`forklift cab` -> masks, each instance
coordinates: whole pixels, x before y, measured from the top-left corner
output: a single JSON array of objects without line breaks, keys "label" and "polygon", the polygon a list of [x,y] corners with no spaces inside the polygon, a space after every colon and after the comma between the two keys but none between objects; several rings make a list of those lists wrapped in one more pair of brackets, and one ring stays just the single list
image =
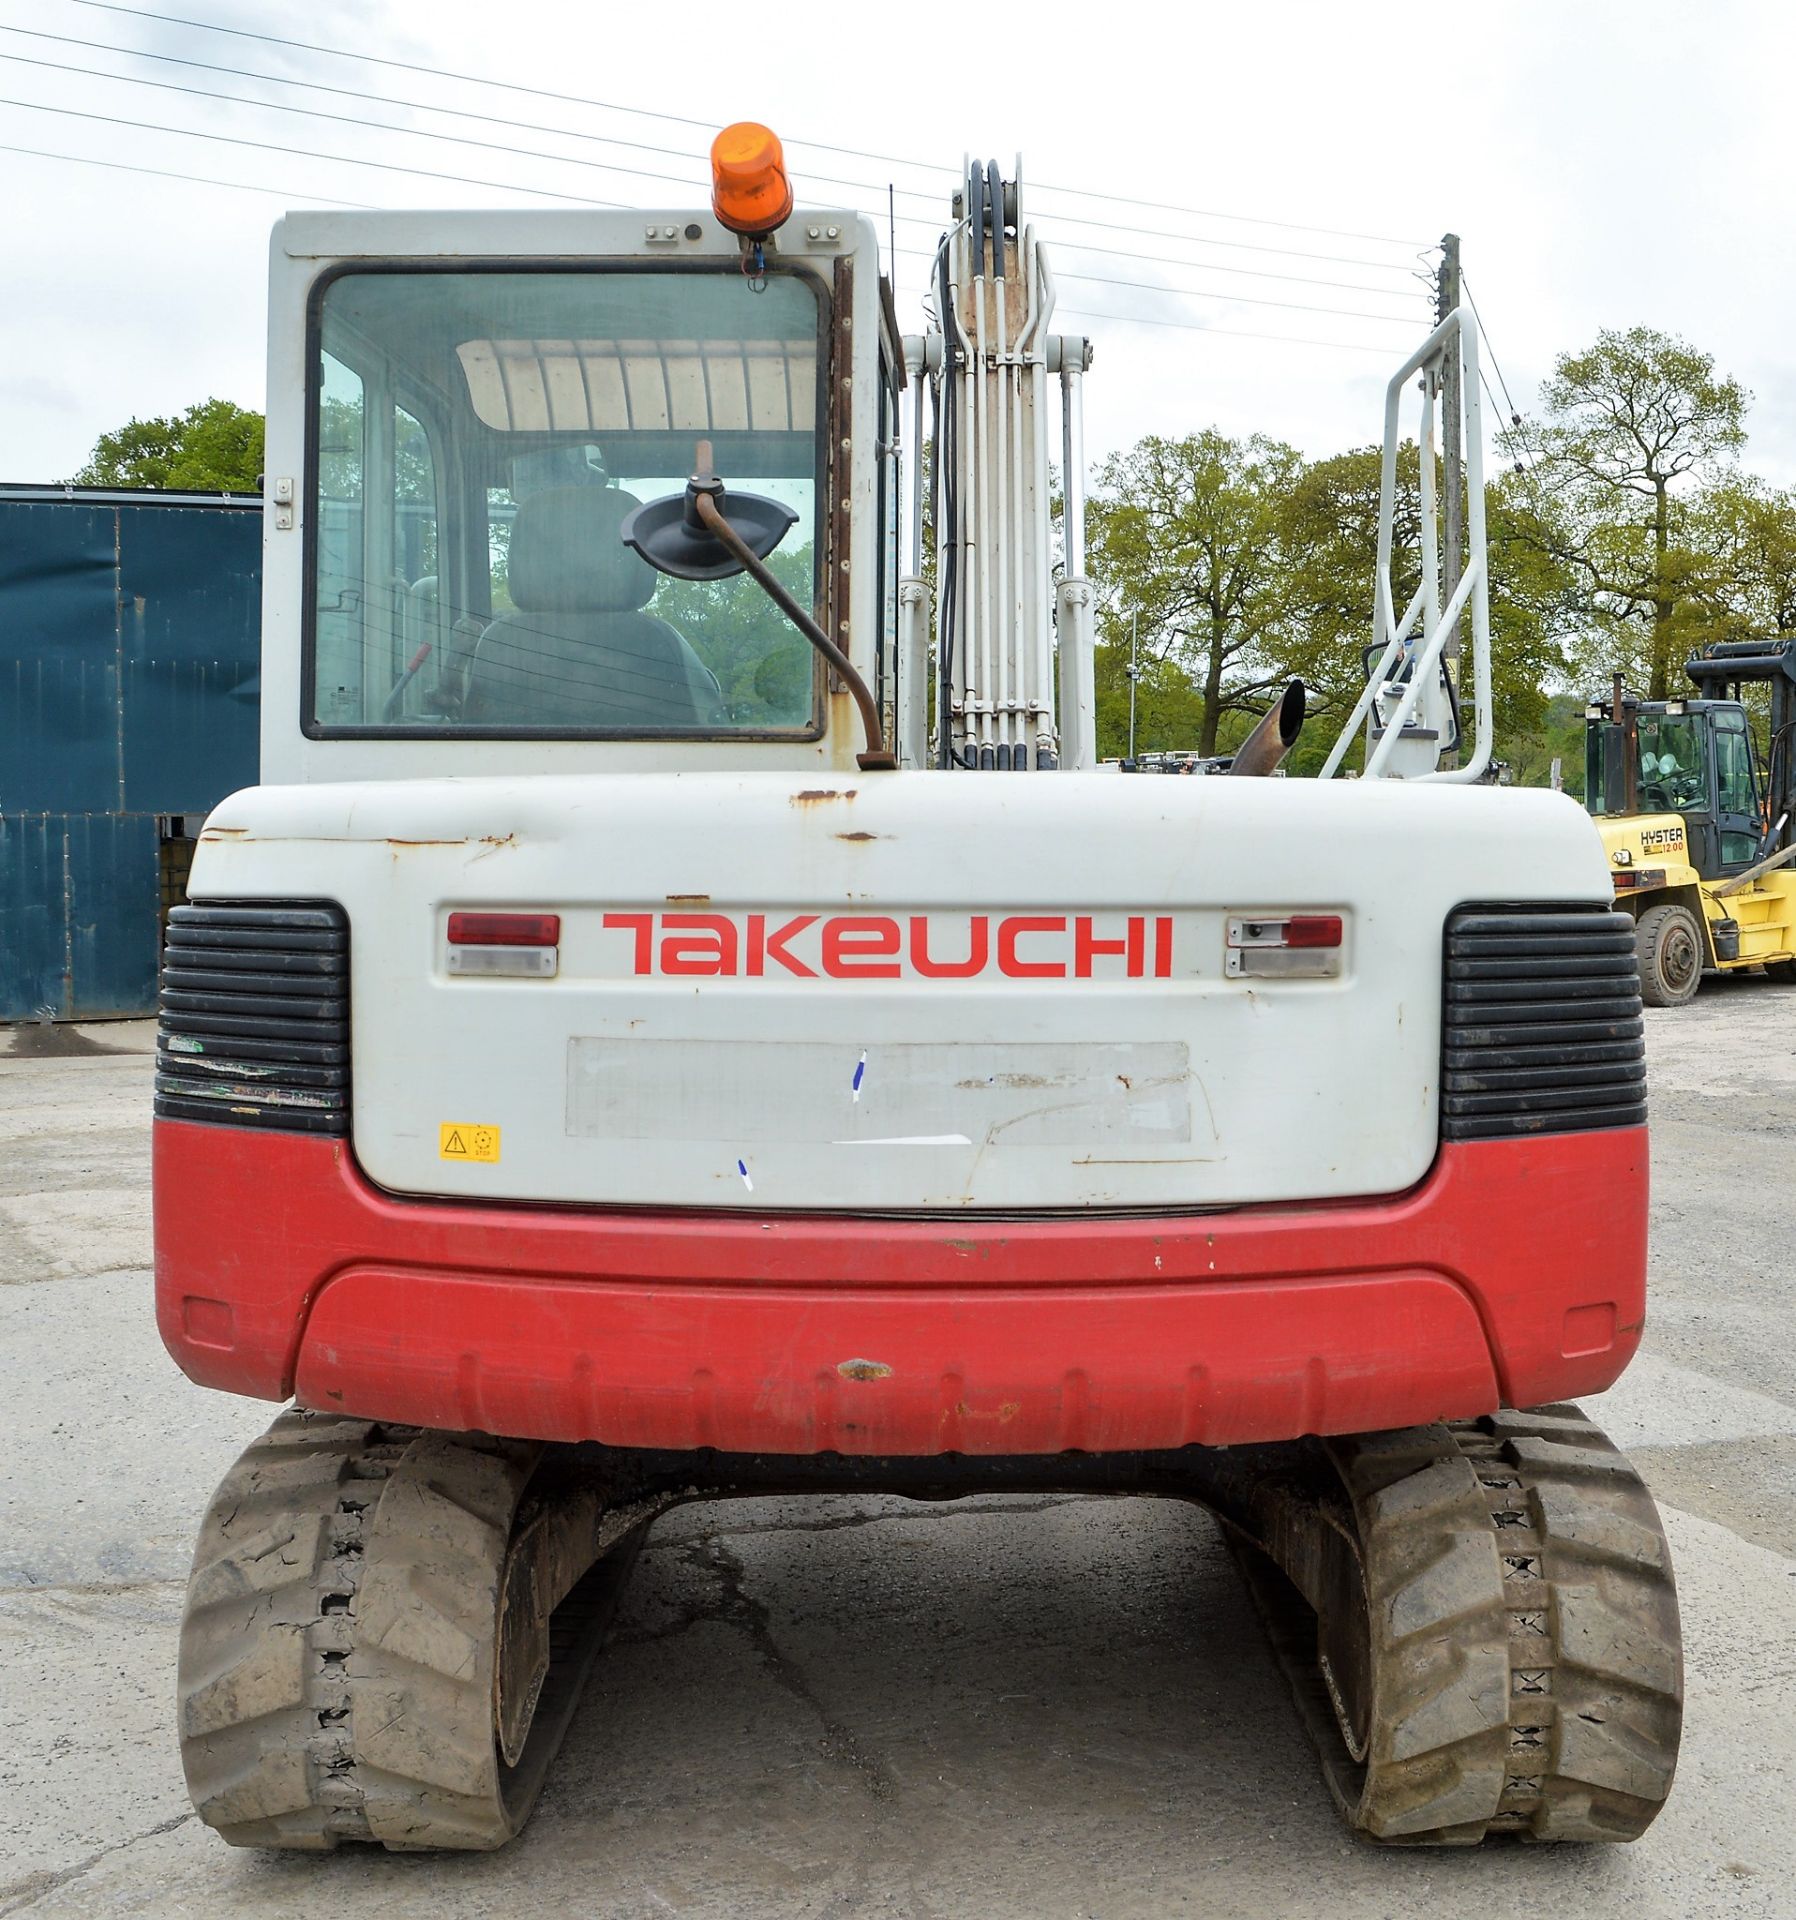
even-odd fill
[{"label": "forklift cab", "polygon": [[1767,825],[1765,791],[1756,761],[1744,707],[1737,701],[1640,702],[1624,694],[1619,702],[1590,707],[1587,717],[1586,807],[1597,818],[1672,815],[1682,819],[1687,862],[1703,880],[1714,880],[1740,873],[1759,856]]}]

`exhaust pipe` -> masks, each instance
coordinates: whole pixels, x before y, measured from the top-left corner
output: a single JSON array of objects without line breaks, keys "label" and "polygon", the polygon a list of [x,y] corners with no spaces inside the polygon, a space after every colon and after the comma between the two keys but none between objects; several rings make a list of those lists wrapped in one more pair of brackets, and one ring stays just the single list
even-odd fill
[{"label": "exhaust pipe", "polygon": [[1232,775],[1267,776],[1279,767],[1297,740],[1305,716],[1306,698],[1302,680],[1292,680],[1276,705],[1265,714],[1235,753],[1229,770]]}]

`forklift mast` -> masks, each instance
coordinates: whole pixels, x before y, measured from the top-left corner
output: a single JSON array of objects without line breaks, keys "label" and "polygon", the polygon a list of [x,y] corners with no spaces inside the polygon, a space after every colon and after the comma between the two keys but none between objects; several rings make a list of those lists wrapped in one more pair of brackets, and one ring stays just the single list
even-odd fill
[{"label": "forklift mast", "polygon": [[1766,838],[1760,854],[1776,851],[1787,843],[1792,813],[1796,813],[1796,635],[1713,644],[1686,662],[1686,672],[1707,699],[1740,702],[1745,684],[1768,684],[1770,691],[1769,735],[1766,762]]}]

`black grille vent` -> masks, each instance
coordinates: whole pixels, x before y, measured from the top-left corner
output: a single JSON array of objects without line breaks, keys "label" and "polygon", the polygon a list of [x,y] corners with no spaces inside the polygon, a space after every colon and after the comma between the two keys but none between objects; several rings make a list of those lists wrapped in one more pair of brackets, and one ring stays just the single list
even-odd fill
[{"label": "black grille vent", "polygon": [[348,1135],[350,1123],[350,1049],[347,917],[341,907],[329,902],[200,901],[170,912],[162,975],[155,1108],[158,1116],[331,1135]]},{"label": "black grille vent", "polygon": [[1443,1020],[1442,1138],[1466,1140],[1639,1125],[1646,1119],[1644,1036],[1633,921],[1609,908],[1477,906],[1455,912],[1447,924]]}]

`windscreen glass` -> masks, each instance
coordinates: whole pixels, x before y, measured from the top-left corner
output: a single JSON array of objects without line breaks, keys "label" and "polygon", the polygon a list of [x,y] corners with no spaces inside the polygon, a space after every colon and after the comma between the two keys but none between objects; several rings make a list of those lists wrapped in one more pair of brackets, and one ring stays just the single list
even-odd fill
[{"label": "windscreen glass", "polygon": [[657,573],[622,540],[637,505],[682,491],[705,440],[728,491],[771,496],[797,515],[768,564],[802,606],[815,607],[819,523],[819,293],[805,279],[771,273],[758,293],[736,270],[709,272],[350,273],[328,282],[319,309],[311,553],[308,722],[319,733],[385,730],[612,737],[810,734],[820,720],[812,649],[749,578],[686,582]]},{"label": "windscreen glass", "polygon": [[[1637,805],[1644,812],[1702,811],[1709,805],[1707,771],[1704,763],[1702,722],[1694,715],[1643,715],[1638,718]],[[1595,815],[1608,811],[1609,758],[1621,751],[1621,734],[1618,728],[1602,727],[1590,730],[1585,804]],[[1614,804],[1618,810],[1624,805],[1617,777]]]}]

